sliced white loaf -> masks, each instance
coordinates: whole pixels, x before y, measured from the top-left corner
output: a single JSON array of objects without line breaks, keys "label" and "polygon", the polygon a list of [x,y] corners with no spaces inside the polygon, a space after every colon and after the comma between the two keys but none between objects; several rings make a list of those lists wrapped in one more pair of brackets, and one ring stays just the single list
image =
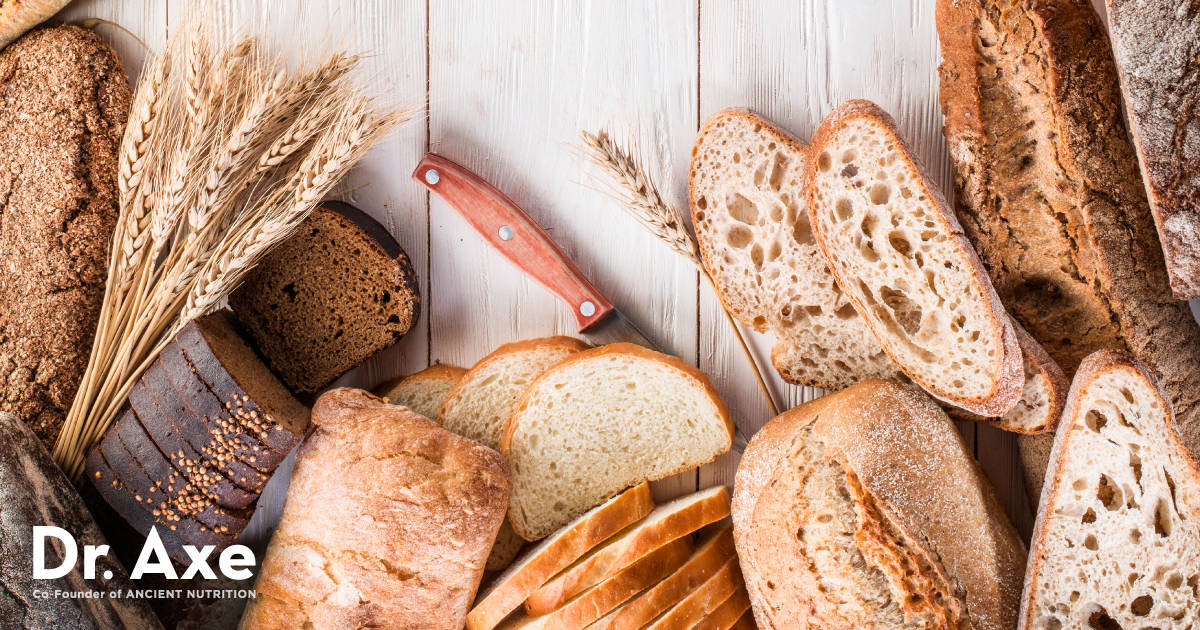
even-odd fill
[{"label": "sliced white loaf", "polygon": [[851,100],[838,107],[822,123],[812,141],[806,175],[808,209],[813,230],[838,282],[887,352],[906,375],[936,397],[979,415],[1001,416],[1020,400],[1024,383],[1021,351],[1011,322],[979,260],[942,195],[928,180],[897,132],[892,117],[869,101]]},{"label": "sliced white loaf", "polygon": [[514,469],[514,488],[508,517],[515,531],[528,541],[542,538],[605,499],[641,481],[660,479],[702,465],[730,449],[734,430],[728,411],[705,374],[678,359],[631,344],[619,343],[574,354],[539,376],[523,394],[506,426],[499,448]]},{"label": "sliced white loaf", "polygon": [[838,287],[814,238],[805,207],[803,179],[807,151],[800,141],[747,110],[729,109],[717,113],[704,124],[693,148],[689,176],[690,207],[701,255],[723,305],[739,320],[761,332],[772,332],[776,339],[771,359],[785,381],[836,390],[865,378],[897,376],[899,372]]},{"label": "sliced white loaf", "polygon": [[1100,351],[1086,358],[1075,375],[1062,423],[1055,439],[1027,570],[1019,629],[1094,628],[1153,628],[1176,630],[1200,627],[1200,468],[1178,436],[1169,402],[1144,365],[1122,351]]},{"label": "sliced white loaf", "polygon": [[388,400],[392,404],[403,405],[428,418],[437,420],[439,410],[447,397],[466,372],[465,368],[444,364],[436,364],[425,369],[380,385],[375,391],[377,395]]}]

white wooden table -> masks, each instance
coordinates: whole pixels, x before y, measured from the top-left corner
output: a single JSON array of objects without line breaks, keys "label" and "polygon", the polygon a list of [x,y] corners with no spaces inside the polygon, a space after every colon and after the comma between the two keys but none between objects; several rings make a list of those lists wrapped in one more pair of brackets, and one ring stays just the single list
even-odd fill
[{"label": "white wooden table", "polygon": [[[874,100],[892,113],[938,185],[950,191],[949,165],[941,128],[936,68],[939,60],[933,0],[220,0],[203,4],[226,32],[259,32],[296,62],[337,47],[364,54],[364,81],[387,102],[419,106],[423,113],[376,148],[350,175],[339,195],[379,219],[398,239],[418,269],[423,303],[421,318],[404,341],[346,377],[341,383],[365,386],[439,362],[468,366],[504,341],[574,332],[567,308],[489,249],[453,211],[408,178],[425,151],[439,152],[482,174],[524,207],[556,239],[600,289],[665,350],[696,364],[711,377],[748,435],[769,419],[767,409],[712,294],[689,265],[668,251],[609,199],[584,186],[591,170],[573,150],[582,129],[638,130],[652,168],[664,177],[674,203],[686,204],[686,174],[690,148],[701,121],[725,106],[749,107],[806,139],[832,107],[853,96]],[[122,25],[128,33],[103,23],[96,28],[124,57],[126,68],[136,77],[148,47],[157,51],[188,9],[186,0],[78,0],[60,16],[70,22],[96,16]],[[985,426],[961,426],[1017,527],[1027,532],[1031,523],[1012,437]],[[737,455],[730,454],[698,471],[656,484],[656,495],[663,497],[720,483],[732,485]],[[262,540],[278,517],[287,477],[283,473],[272,482],[248,536]],[[777,399],[787,408],[820,393],[784,384],[770,370]],[[765,366],[771,341],[750,332]]]}]

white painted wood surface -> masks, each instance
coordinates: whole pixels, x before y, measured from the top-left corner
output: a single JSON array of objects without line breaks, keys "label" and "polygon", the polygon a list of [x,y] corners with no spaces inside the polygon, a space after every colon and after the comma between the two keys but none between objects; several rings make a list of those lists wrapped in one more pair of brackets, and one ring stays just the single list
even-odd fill
[{"label": "white painted wood surface", "polygon": [[[500,344],[522,338],[574,332],[567,308],[489,249],[453,211],[410,180],[409,174],[424,151],[437,151],[477,171],[507,193],[537,219],[604,292],[660,347],[697,365],[712,377],[744,431],[751,433],[769,419],[767,410],[711,292],[690,266],[660,245],[608,198],[584,186],[592,172],[574,150],[580,130],[604,127],[638,134],[653,168],[676,203],[686,204],[686,173],[691,143],[702,120],[725,106],[750,107],[806,139],[833,106],[851,97],[870,98],[892,112],[936,183],[949,191],[949,170],[937,98],[938,51],[932,0],[658,0],[215,0],[199,4],[229,33],[259,33],[297,62],[337,47],[365,54],[363,79],[382,100],[421,108],[416,119],[383,142],[354,170],[337,195],[375,216],[396,236],[417,267],[424,301],[421,318],[406,339],[339,382],[366,387],[437,361],[468,366]],[[95,27],[123,54],[128,72],[136,78],[147,47],[157,50],[188,9],[188,0],[77,0],[59,18],[70,22],[96,17],[120,24]],[[1031,526],[1012,438],[990,428],[962,425],[964,437],[977,454],[1019,529]],[[731,484],[738,456],[732,453],[697,472],[655,484],[659,498],[719,483]],[[246,537],[264,542],[281,510],[289,463],[270,485]],[[768,368],[780,408],[788,408],[820,393],[782,383]],[[750,333],[763,366],[769,366],[770,339]]]}]

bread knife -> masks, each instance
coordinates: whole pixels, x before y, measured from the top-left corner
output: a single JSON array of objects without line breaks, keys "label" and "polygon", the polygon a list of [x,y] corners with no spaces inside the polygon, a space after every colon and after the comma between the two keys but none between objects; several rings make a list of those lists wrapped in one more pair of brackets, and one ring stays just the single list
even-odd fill
[{"label": "bread knife", "polygon": [[429,152],[420,162],[413,173],[413,178],[441,198],[459,214],[493,247],[524,272],[560,298],[569,306],[577,321],[579,335],[586,341],[596,346],[616,342],[630,342],[652,349],[658,350],[586,277],[532,218],[507,196],[470,170],[444,157]]}]

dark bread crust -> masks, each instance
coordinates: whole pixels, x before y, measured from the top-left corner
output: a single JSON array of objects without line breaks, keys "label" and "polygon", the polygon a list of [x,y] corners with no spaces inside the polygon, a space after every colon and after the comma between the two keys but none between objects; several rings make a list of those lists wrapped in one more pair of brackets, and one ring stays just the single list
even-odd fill
[{"label": "dark bread crust", "polygon": [[53,445],[86,367],[106,281],[108,248],[117,219],[117,156],[132,95],[118,55],[93,32],[74,26],[57,26],[32,31],[0,52],[0,216],[0,247],[9,263],[0,270],[0,410],[13,412],[30,424],[46,446]]},{"label": "dark bread crust", "polygon": [[[1127,349],[1150,366],[1171,399],[1184,442],[1195,452],[1200,448],[1200,332],[1186,304],[1172,299],[1163,256],[1124,124],[1115,68],[1102,22],[1087,0],[1035,1],[1008,7],[1012,28],[989,30],[980,0],[938,0],[937,19],[943,54],[941,98],[958,194],[956,211],[1009,309],[1070,376],[1084,356],[1105,348]],[[997,43],[1019,36],[1018,49],[1034,51],[1027,58],[1041,63],[1023,65],[1032,74],[987,90],[981,76],[997,66],[979,57],[977,44],[983,36]],[[1036,503],[1049,455],[1050,436],[1036,436],[1020,440],[1028,490]],[[998,129],[1022,129],[1032,123],[1045,132],[1032,140],[1053,151],[1054,160],[1023,162],[1021,151],[1031,146],[1018,138],[1000,139]],[[1006,202],[1005,182],[1029,182],[1058,197],[1039,206]],[[1024,83],[1034,86],[1047,105],[1011,88]]]}]

